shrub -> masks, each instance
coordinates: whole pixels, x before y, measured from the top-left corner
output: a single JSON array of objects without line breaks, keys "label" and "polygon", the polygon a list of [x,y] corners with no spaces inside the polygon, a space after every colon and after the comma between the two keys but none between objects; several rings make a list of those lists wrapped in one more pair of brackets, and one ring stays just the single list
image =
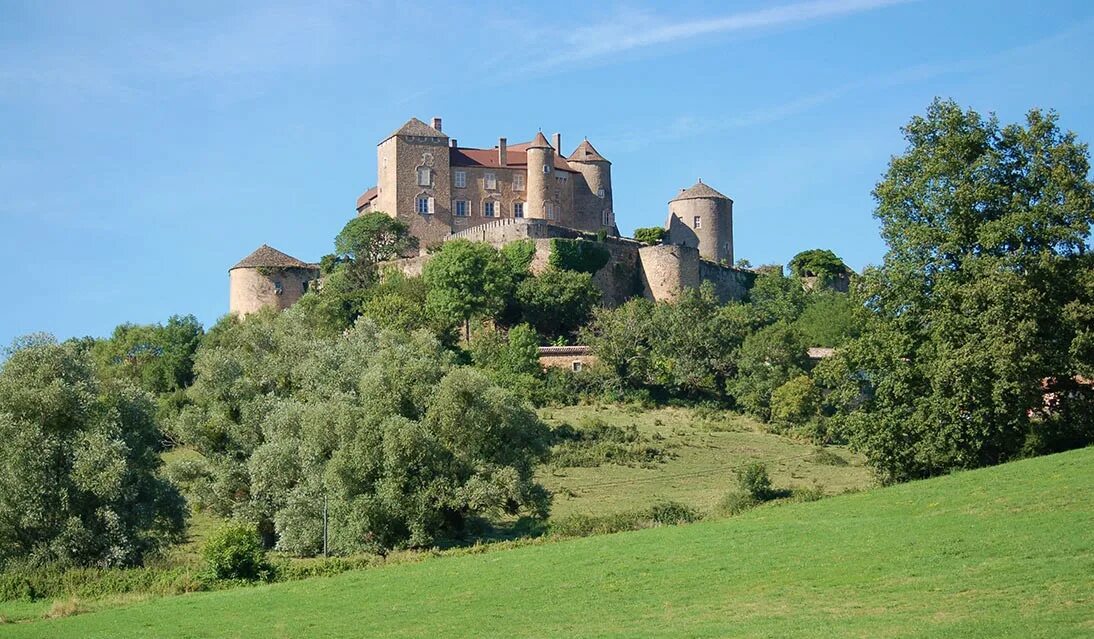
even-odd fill
[{"label": "shrub", "polygon": [[548,534],[555,537],[581,537],[635,530],[665,525],[675,525],[697,521],[701,518],[700,514],[686,505],[676,502],[667,501],[658,503],[648,508],[605,515],[597,515],[577,514],[551,521],[548,527]]},{"label": "shrub", "polygon": [[737,470],[737,477],[740,488],[755,500],[762,501],[770,499],[773,494],[771,482],[765,464],[753,462]]},{"label": "shrub", "polygon": [[554,429],[552,435],[558,443],[553,446],[550,455],[550,464],[559,467],[594,467],[609,463],[624,465],[647,465],[665,461],[668,457],[667,450],[651,444],[649,438],[642,436],[634,425],[623,428],[609,425],[598,419],[593,419],[586,425],[576,429],[566,423]]},{"label": "shrub", "polygon": [[715,512],[720,515],[727,516],[731,516],[739,514],[757,506],[761,502],[747,493],[734,491],[725,495],[716,507]]},{"label": "shrub", "polygon": [[847,466],[849,461],[839,455],[826,449],[818,448],[814,452],[810,457],[810,461],[816,464],[835,466]]},{"label": "shrub", "polygon": [[610,259],[610,252],[602,246],[586,240],[554,238],[550,241],[551,251],[548,261],[551,266],[557,269],[593,274],[605,266]]},{"label": "shrub", "polygon": [[270,567],[266,560],[266,553],[259,535],[253,526],[241,524],[228,524],[212,534],[205,543],[202,550],[202,556],[217,579],[234,579],[253,580],[269,577]]},{"label": "shrub", "polygon": [[640,228],[636,228],[634,232],[634,239],[649,245],[658,245],[662,243],[665,235],[665,230],[661,227],[644,227]]},{"label": "shrub", "polygon": [[771,418],[773,422],[794,426],[804,424],[816,414],[820,398],[819,392],[809,376],[804,374],[793,377],[772,392],[770,403]]}]

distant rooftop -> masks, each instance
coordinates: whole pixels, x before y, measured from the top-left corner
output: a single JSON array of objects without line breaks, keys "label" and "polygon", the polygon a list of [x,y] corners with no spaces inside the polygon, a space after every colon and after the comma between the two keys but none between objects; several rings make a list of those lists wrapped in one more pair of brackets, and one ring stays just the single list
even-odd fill
[{"label": "distant rooftop", "polygon": [[243,268],[296,268],[313,270],[319,267],[315,264],[307,263],[264,244],[228,270],[233,270]]},{"label": "distant rooftop", "polygon": [[729,200],[731,199],[707,185],[699,179],[697,183],[691,187],[682,191],[669,202],[674,201],[693,199],[722,199]]}]

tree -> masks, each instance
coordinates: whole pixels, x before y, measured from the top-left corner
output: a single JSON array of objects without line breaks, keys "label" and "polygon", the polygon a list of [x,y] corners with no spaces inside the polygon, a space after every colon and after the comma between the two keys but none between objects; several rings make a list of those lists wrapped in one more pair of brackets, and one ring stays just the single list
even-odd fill
[{"label": "tree", "polygon": [[124,324],[117,326],[110,338],[96,341],[92,347],[91,352],[99,370],[108,376],[125,379],[150,392],[158,394],[177,391],[190,385],[193,377],[193,360],[204,333],[202,326],[193,315],[183,316],[176,315],[169,318],[165,325],[154,324],[148,325]]},{"label": "tree", "polygon": [[[1058,128],[1056,114],[1030,110],[1023,125],[1001,126],[994,116],[985,118],[950,101],[935,100],[923,116],[915,116],[903,130],[909,147],[894,159],[874,191],[883,236],[889,247],[882,267],[868,271],[861,293],[868,317],[863,336],[840,350],[840,366],[850,376],[830,391],[844,398],[866,398],[839,411],[853,444],[887,480],[901,480],[1005,461],[1020,453],[1025,443],[1056,420],[1040,416],[1045,403],[1044,386],[1060,380],[1068,386],[1083,367],[1082,311],[1091,298],[1081,282],[1091,267],[1086,252],[1094,211],[1094,187],[1088,179],[1088,148]],[[1061,394],[1059,413],[1069,413],[1072,406],[1091,407],[1090,390]]]},{"label": "tree", "polygon": [[179,538],[184,528],[185,506],[174,486],[156,476],[161,461],[156,451],[158,440],[152,398],[145,392],[125,383],[103,384],[96,378],[90,357],[74,343],[58,344],[50,338],[39,337],[17,344],[0,370],[0,563],[22,558],[82,565],[107,566],[137,565],[150,553]]},{"label": "tree", "polygon": [[761,271],[756,278],[753,286],[749,291],[749,297],[758,325],[768,325],[779,321],[793,322],[801,315],[806,303],[806,294],[799,279],[785,276],[781,267],[767,268]]},{"label": "tree", "polygon": [[798,318],[793,324],[798,329],[809,346],[828,347],[837,347],[860,335],[862,320],[862,308],[859,300],[850,294],[821,289],[812,291],[806,295],[806,305]]},{"label": "tree", "polygon": [[814,277],[818,278],[822,286],[827,284],[840,277],[848,276],[851,271],[842,260],[832,250],[818,249],[811,249],[799,253],[792,258],[788,265],[793,276],[799,278]]},{"label": "tree", "polygon": [[549,268],[537,276],[525,279],[516,289],[516,299],[520,306],[524,320],[549,339],[572,335],[587,321],[594,306],[600,299],[601,295],[590,274]]},{"label": "tree", "polygon": [[382,212],[371,212],[354,218],[348,222],[335,238],[336,257],[344,265],[354,282],[360,286],[368,285],[375,276],[376,265],[381,262],[395,259],[418,247],[418,239],[410,234],[408,224]]},{"label": "tree", "polygon": [[636,228],[634,232],[634,239],[651,246],[662,244],[665,234],[665,229],[661,227],[644,227],[642,228]]},{"label": "tree", "polygon": [[423,271],[423,277],[429,288],[427,303],[432,312],[463,324],[465,337],[470,336],[470,318],[475,317],[489,317],[503,310],[505,300],[513,291],[512,271],[494,248],[487,243],[454,240],[444,243],[426,264]]},{"label": "tree", "polygon": [[806,351],[800,335],[793,327],[785,322],[778,322],[748,336],[744,341],[740,351],[737,377],[729,382],[728,389],[739,405],[749,413],[765,422],[771,420],[771,408],[772,394],[790,379],[803,373],[808,363]]}]

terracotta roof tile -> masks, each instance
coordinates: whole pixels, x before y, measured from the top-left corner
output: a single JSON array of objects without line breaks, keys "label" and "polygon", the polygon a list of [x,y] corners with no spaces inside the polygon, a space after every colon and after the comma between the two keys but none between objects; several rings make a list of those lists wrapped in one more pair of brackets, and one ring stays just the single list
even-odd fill
[{"label": "terracotta roof tile", "polygon": [[[527,150],[531,143],[522,143],[517,145],[507,146],[507,162],[506,167],[501,167],[498,158],[498,148],[489,149],[455,148],[450,148],[450,165],[454,167],[463,166],[468,166],[489,168],[515,168],[527,166]],[[554,161],[554,169],[572,172],[576,172],[565,159],[560,157],[556,153]]]},{"label": "terracotta roof tile", "polygon": [[540,130],[536,135],[530,144],[529,142],[528,148],[553,148],[549,143]]},{"label": "terracotta roof tile", "polygon": [[378,186],[373,186],[367,190],[357,199],[356,205],[356,209],[360,209],[366,204],[377,197],[378,193]]},{"label": "terracotta roof tile", "polygon": [[228,270],[244,268],[258,268],[262,267],[273,268],[299,268],[312,270],[317,269],[317,265],[304,262],[294,257],[290,256],[267,245],[264,244]]},{"label": "terracotta roof tile", "polygon": [[599,161],[607,161],[591,144],[586,138],[574,151],[567,159],[571,161],[584,161],[588,162]]},{"label": "terracotta roof tile", "polygon": [[431,137],[447,138],[449,136],[416,118],[412,118],[397,130],[392,133],[383,140],[384,141],[398,135],[410,136]]}]

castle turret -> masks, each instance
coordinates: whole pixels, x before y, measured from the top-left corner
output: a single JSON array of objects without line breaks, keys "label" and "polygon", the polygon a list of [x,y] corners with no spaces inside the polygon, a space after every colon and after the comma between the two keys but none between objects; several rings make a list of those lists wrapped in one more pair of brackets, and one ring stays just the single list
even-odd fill
[{"label": "castle turret", "polygon": [[570,166],[581,174],[587,186],[579,196],[575,193],[576,226],[590,231],[606,227],[613,236],[618,234],[614,220],[611,180],[611,163],[605,158],[585,139],[566,160]]},{"label": "castle turret", "polygon": [[266,245],[264,244],[229,270],[230,286],[230,312],[243,316],[267,307],[284,310],[300,299],[319,275],[319,265],[304,262]]},{"label": "castle turret", "polygon": [[554,219],[558,214],[553,208],[558,204],[552,200],[552,188],[555,150],[540,131],[526,149],[527,159],[527,205],[525,213],[525,218],[540,219]]},{"label": "castle turret", "polygon": [[682,191],[669,202],[669,216],[666,225],[666,243],[697,248],[703,259],[731,264],[733,259],[732,200],[704,183],[700,179],[695,185]]}]

